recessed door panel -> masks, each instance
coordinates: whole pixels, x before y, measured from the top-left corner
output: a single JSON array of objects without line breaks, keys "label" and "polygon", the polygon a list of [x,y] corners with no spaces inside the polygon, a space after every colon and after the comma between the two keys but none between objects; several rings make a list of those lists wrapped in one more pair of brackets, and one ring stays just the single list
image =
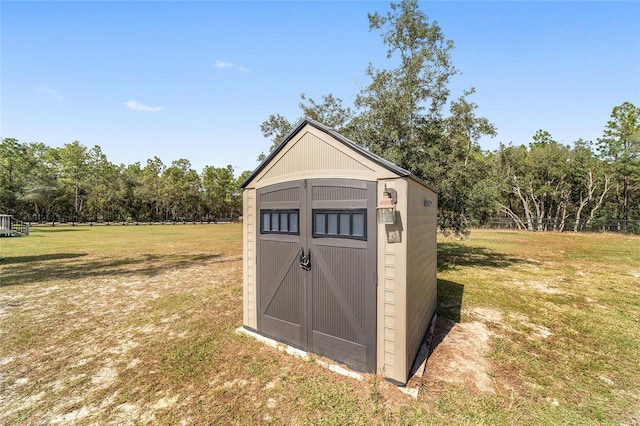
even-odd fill
[{"label": "recessed door panel", "polygon": [[[309,224],[314,230],[310,241],[312,265],[309,303],[310,348],[314,352],[339,360],[352,367],[366,371],[375,371],[376,303],[376,233],[375,224],[376,184],[372,182],[351,180],[325,179],[311,181],[306,201],[313,213]],[[324,225],[318,225],[324,219]]]},{"label": "recessed door panel", "polygon": [[305,299],[304,271],[299,268],[299,253],[303,244],[304,233],[300,228],[306,223],[304,189],[302,180],[289,183],[276,185],[258,190],[257,194],[260,222],[258,231],[259,235],[257,247],[257,278],[258,312],[257,321],[258,331],[294,346],[306,347],[307,343]]}]

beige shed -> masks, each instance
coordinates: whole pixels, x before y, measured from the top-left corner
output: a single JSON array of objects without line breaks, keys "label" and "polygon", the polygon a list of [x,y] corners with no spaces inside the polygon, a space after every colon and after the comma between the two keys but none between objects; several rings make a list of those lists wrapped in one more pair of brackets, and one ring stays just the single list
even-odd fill
[{"label": "beige shed", "polygon": [[380,373],[389,380],[404,384],[435,311],[437,295],[436,267],[437,192],[409,172],[369,152],[330,128],[310,119],[303,119],[294,128],[241,186],[243,190],[244,267],[243,272],[243,327],[306,351],[330,358],[356,370]]}]

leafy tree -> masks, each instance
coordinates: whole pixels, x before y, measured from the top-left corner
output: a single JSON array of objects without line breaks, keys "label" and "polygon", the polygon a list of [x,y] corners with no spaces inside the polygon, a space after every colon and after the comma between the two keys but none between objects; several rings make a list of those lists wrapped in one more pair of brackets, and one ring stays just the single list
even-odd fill
[{"label": "leafy tree", "polygon": [[248,170],[241,173],[238,177],[235,182],[235,188],[232,197],[232,208],[234,217],[241,216],[243,213],[243,203],[242,190],[239,186],[251,175],[252,171]]},{"label": "leafy tree", "polygon": [[[607,122],[602,138],[598,140],[600,153],[603,159],[611,164],[618,178],[616,190],[616,197],[618,201],[618,219],[628,220],[631,207],[632,198],[640,195],[640,154],[640,109],[628,101],[612,109],[611,120]],[[636,208],[640,209],[640,199],[636,199]]]},{"label": "leafy tree", "polygon": [[[293,128],[293,124],[290,122],[283,116],[279,114],[272,114],[260,126],[263,136],[271,139],[271,146],[269,152],[273,151],[284,138],[287,133]],[[258,157],[258,161],[263,161],[266,156],[263,152]]]},{"label": "leafy tree", "polygon": [[145,217],[152,220],[162,220],[166,219],[165,210],[168,203],[165,190],[165,184],[163,178],[163,174],[166,167],[160,158],[155,155],[153,159],[148,159],[146,166],[142,169],[141,184],[138,193],[144,207]]},{"label": "leafy tree", "polygon": [[56,165],[50,162],[51,158],[50,151],[52,149],[41,143],[28,144],[29,157],[32,165],[23,183],[22,199],[24,203],[20,216],[25,219],[34,219],[38,222],[53,220],[58,201],[62,199],[63,190],[58,178],[57,169]]},{"label": "leafy tree", "polygon": [[[442,110],[447,101],[449,93],[448,84],[451,77],[457,72],[450,59],[450,52],[454,46],[452,40],[447,40],[437,22],[429,22],[428,18],[419,8],[417,0],[404,0],[399,3],[391,3],[389,11],[385,17],[377,13],[369,14],[369,29],[381,31],[383,42],[387,47],[387,59],[399,59],[399,67],[391,69],[377,69],[371,63],[365,72],[372,82],[360,92],[355,103],[361,111],[356,124],[360,136],[357,140],[374,152],[406,168],[412,169],[414,165],[406,162],[406,151],[418,150],[431,143],[437,143],[441,134]],[[426,133],[419,130],[426,127]]]},{"label": "leafy tree", "polygon": [[232,165],[218,168],[211,166],[206,166],[203,171],[202,178],[204,195],[204,199],[209,211],[216,217],[231,217],[233,214],[234,196],[237,191],[237,182],[233,175],[234,171]]},{"label": "leafy tree", "polygon": [[120,170],[114,165],[110,163],[100,147],[96,145],[88,152],[90,169],[87,181],[88,190],[87,211],[88,217],[96,221],[106,218],[113,220],[119,203],[119,189],[118,191]]},{"label": "leafy tree", "polygon": [[555,143],[555,141],[549,132],[545,130],[540,129],[532,136],[532,142],[528,145],[532,148],[540,147],[544,147],[549,145]]},{"label": "leafy tree", "polygon": [[[568,166],[569,170],[569,177],[574,184],[573,199],[573,203],[575,207],[575,220],[573,228],[574,233],[581,229],[585,230],[590,229],[591,224],[596,216],[596,212],[601,208],[605,199],[611,188],[611,177],[608,171],[607,165],[598,159],[592,150],[590,142],[580,139],[574,143],[572,154],[571,162]],[[583,221],[583,215],[589,213],[586,219]]]},{"label": "leafy tree", "polygon": [[121,165],[119,168],[119,183],[117,196],[119,201],[113,217],[109,217],[108,220],[121,220],[125,218],[131,218],[135,220],[146,219],[151,218],[151,214],[145,207],[143,200],[144,191],[143,186],[144,173],[140,163],[138,162],[127,166]]},{"label": "leafy tree", "polygon": [[18,140],[11,138],[3,138],[0,142],[0,211],[4,214],[13,214],[17,213],[18,209],[17,203],[22,182],[29,170],[26,146],[18,142]]},{"label": "leafy tree", "polygon": [[354,117],[354,112],[351,108],[343,106],[342,99],[335,97],[333,94],[323,95],[321,103],[317,103],[313,98],[307,97],[303,92],[300,96],[301,100],[299,107],[302,111],[304,116],[317,121],[347,136],[352,136],[351,122]]},{"label": "leafy tree", "polygon": [[476,116],[477,105],[466,98],[476,92],[472,88],[450,104],[450,115],[442,121],[442,131],[439,124],[426,126],[426,139],[437,143],[426,144],[422,149],[427,155],[424,161],[411,167],[412,171],[438,188],[440,192],[439,199],[440,228],[445,232],[452,231],[458,234],[465,234],[472,218],[482,221],[488,219],[492,205],[483,203],[493,198],[494,192],[489,177],[488,166],[480,149],[479,140],[484,135],[495,136],[496,132],[495,127],[485,118]]},{"label": "leafy tree", "polygon": [[[387,48],[387,58],[398,66],[390,69],[379,69],[370,64],[365,73],[372,81],[362,89],[355,102],[356,112],[342,106],[342,101],[332,95],[324,96],[321,104],[303,95],[300,107],[305,115],[332,126],[376,154],[410,171],[440,190],[439,205],[440,229],[446,232],[464,233],[467,228],[471,204],[479,200],[472,201],[472,190],[482,179],[483,168],[478,140],[485,135],[495,136],[495,129],[487,119],[476,116],[477,105],[466,99],[475,92],[470,90],[450,105],[451,116],[446,117],[444,111],[449,95],[448,83],[457,71],[451,62],[450,54],[454,42],[446,39],[437,22],[431,22],[420,9],[416,0],[404,0],[399,3],[391,3],[390,11],[384,16],[377,13],[369,14],[369,29],[379,31]],[[266,137],[274,136],[272,150],[279,141],[278,137],[291,128],[291,123],[277,113],[269,117],[261,127]]]},{"label": "leafy tree", "polygon": [[507,147],[502,145],[496,155],[498,159],[494,164],[494,175],[501,178],[496,180],[501,192],[498,203],[501,212],[515,221],[518,227],[523,229],[543,231],[548,230],[563,231],[569,227],[570,220],[574,221],[572,230],[588,229],[596,216],[596,212],[601,208],[611,187],[606,165],[595,157],[589,142],[580,139],[571,147],[557,143],[547,131],[539,130],[534,136],[529,146]]},{"label": "leafy tree", "polygon": [[196,171],[192,169],[189,161],[185,159],[180,159],[172,162],[172,165],[165,170],[162,176],[164,183],[166,202],[170,213],[173,219],[183,219],[188,217],[195,219],[198,212],[199,202],[200,178]]},{"label": "leafy tree", "polygon": [[[351,124],[354,114],[352,108],[342,106],[342,99],[336,97],[332,94],[322,96],[322,102],[320,103],[302,93],[300,96],[301,100],[299,106],[304,116],[317,121],[342,133],[348,137],[352,131]],[[272,114],[261,125],[261,132],[266,138],[270,138],[271,142],[270,152],[274,150],[284,138],[293,128],[294,124],[279,114]],[[258,161],[263,161],[267,156],[262,152],[258,157]]]},{"label": "leafy tree", "polygon": [[486,118],[482,117],[477,117],[475,112],[479,106],[473,102],[469,102],[467,98],[475,93],[475,89],[473,88],[465,91],[463,95],[451,104],[450,111],[451,115],[445,120],[446,128],[446,135],[452,142],[458,155],[457,161],[464,161],[465,165],[469,164],[471,157],[479,152],[479,141],[484,136],[496,137],[497,133],[495,126]]},{"label": "leafy tree", "polygon": [[41,143],[32,143],[24,144],[12,138],[5,138],[0,141],[0,211],[4,214],[11,214],[23,219],[28,220],[34,217],[39,220],[50,212],[53,200],[59,195],[59,188],[55,178],[44,158],[49,148]]},{"label": "leafy tree", "polygon": [[88,187],[87,179],[90,174],[90,160],[89,153],[86,146],[82,145],[77,141],[66,144],[61,148],[56,149],[52,147],[49,151],[53,163],[57,165],[58,182],[61,184],[63,201],[57,204],[61,207],[60,213],[67,219],[71,218],[75,221],[84,219],[84,213]]}]

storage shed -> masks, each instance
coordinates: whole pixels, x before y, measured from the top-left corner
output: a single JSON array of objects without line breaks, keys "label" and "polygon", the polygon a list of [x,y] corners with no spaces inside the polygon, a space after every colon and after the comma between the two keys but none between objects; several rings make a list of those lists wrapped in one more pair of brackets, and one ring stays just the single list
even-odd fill
[{"label": "storage shed", "polygon": [[243,183],[243,213],[244,255],[243,278],[243,326],[265,336],[334,360],[360,371],[379,372],[388,379],[404,384],[436,308],[437,289],[436,272],[437,193],[409,172],[373,154],[326,126],[307,118],[299,122],[280,144]]}]

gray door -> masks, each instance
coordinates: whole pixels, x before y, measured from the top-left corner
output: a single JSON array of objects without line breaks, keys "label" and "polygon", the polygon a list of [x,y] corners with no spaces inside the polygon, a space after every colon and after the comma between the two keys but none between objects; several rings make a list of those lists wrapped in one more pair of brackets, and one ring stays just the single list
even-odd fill
[{"label": "gray door", "polygon": [[258,190],[258,208],[261,219],[258,249],[258,329],[265,334],[320,355],[329,357],[359,370],[375,371],[376,341],[376,229],[375,221],[376,182],[339,179],[316,179],[275,185]]},{"label": "gray door", "polygon": [[[304,272],[299,266],[299,254],[305,243],[306,214],[302,214],[306,209],[304,181],[294,181],[270,186],[257,190],[259,223],[257,251],[257,292],[258,308],[257,329],[265,334],[295,346],[306,348],[307,344]],[[298,220],[297,227],[295,221],[296,215]]]}]

